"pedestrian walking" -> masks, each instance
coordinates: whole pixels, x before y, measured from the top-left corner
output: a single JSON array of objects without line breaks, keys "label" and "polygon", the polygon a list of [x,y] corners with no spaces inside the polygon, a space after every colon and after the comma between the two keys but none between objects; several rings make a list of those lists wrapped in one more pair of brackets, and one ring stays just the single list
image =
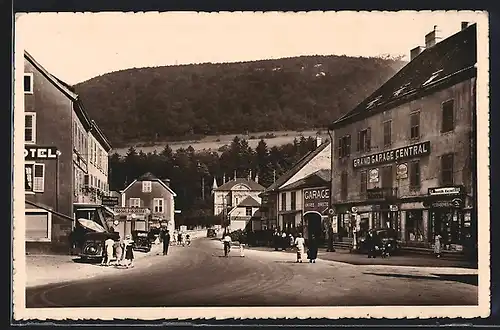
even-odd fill
[{"label": "pedestrian walking", "polygon": [[288,243],[287,236],[286,232],[284,230],[283,233],[281,235],[281,248],[282,250],[286,250],[287,248]]},{"label": "pedestrian walking", "polygon": [[231,239],[230,235],[227,233],[225,233],[224,236],[223,240],[224,250],[224,256],[227,257],[229,256],[231,245],[232,240]]},{"label": "pedestrian walking", "polygon": [[434,245],[434,253],[437,258],[439,258],[441,257],[442,243],[442,237],[438,232],[435,236]]},{"label": "pedestrian walking", "polygon": [[163,239],[163,255],[167,255],[168,254],[168,250],[170,243],[170,237],[169,230],[165,230],[163,236],[162,241]]},{"label": "pedestrian walking", "polygon": [[177,238],[177,244],[180,245],[182,244],[183,237],[182,232],[179,231]]},{"label": "pedestrian walking", "polygon": [[295,245],[297,253],[297,258],[296,262],[298,263],[302,263],[302,255],[304,254],[305,248],[305,241],[303,237],[302,238],[302,233],[299,233],[297,238],[295,240]]},{"label": "pedestrian walking", "polygon": [[294,246],[295,239],[294,238],[291,232],[288,237],[289,245],[290,248],[293,248]]},{"label": "pedestrian walking", "polygon": [[280,234],[277,228],[275,228],[273,234],[272,240],[275,251],[278,251],[279,244],[279,240]]},{"label": "pedestrian walking", "polygon": [[241,243],[240,244],[239,249],[240,257],[244,257],[245,256],[244,254],[244,250],[245,244]]},{"label": "pedestrian walking", "polygon": [[308,254],[308,258],[310,263],[315,263],[316,257],[317,259],[318,250],[318,246],[317,241],[315,235],[312,235],[310,240],[309,241]]},{"label": "pedestrian walking", "polygon": [[114,244],[115,244],[114,240],[109,237],[105,240],[104,245],[104,256],[102,260],[101,265],[108,266],[113,258],[114,248]]},{"label": "pedestrian walking", "polygon": [[125,246],[125,265],[127,268],[132,267],[134,267],[133,262],[134,259],[133,246],[134,241],[132,240],[130,235],[126,235],[124,242]]},{"label": "pedestrian walking", "polygon": [[123,243],[121,240],[121,238],[118,238],[115,243],[116,261],[116,265],[120,265],[122,261],[123,255],[123,246],[122,248]]}]

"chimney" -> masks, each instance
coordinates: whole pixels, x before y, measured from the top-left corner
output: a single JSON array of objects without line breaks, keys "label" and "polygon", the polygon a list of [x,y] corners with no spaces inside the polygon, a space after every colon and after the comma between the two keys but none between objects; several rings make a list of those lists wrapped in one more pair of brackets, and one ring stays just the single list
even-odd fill
[{"label": "chimney", "polygon": [[321,145],[322,141],[322,140],[321,136],[317,135],[316,138],[316,147],[319,147]]},{"label": "chimney", "polygon": [[436,44],[441,41],[442,37],[441,35],[441,31],[439,30],[437,25],[434,25],[434,29],[425,36],[425,41],[426,45],[425,46],[427,49],[432,47]]},{"label": "chimney", "polygon": [[470,24],[470,22],[463,21],[462,23],[461,21],[461,30],[463,30],[467,28]]},{"label": "chimney", "polygon": [[422,52],[425,50],[425,47],[421,46],[418,46],[410,50],[410,61],[411,61],[416,57]]}]

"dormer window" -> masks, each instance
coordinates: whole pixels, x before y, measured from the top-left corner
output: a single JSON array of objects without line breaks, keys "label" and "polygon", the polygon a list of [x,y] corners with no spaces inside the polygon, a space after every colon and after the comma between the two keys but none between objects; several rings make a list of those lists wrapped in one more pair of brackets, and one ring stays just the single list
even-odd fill
[{"label": "dormer window", "polygon": [[142,181],[142,192],[151,192],[152,190],[152,182],[150,181]]},{"label": "dormer window", "polygon": [[396,97],[400,96],[403,92],[410,84],[408,83],[400,87],[395,91],[394,90],[393,96]]},{"label": "dormer window", "polygon": [[424,87],[432,82],[440,75],[443,70],[441,70],[443,69],[439,70],[433,73],[422,85],[423,87],[424,85]]},{"label": "dormer window", "polygon": [[380,95],[378,96],[367,104],[366,109],[372,108],[374,106],[379,102],[382,97],[382,95]]}]

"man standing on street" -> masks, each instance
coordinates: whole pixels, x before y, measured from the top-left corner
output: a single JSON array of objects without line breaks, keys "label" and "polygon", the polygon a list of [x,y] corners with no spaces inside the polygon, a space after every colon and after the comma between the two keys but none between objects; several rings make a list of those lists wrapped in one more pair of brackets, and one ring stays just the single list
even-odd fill
[{"label": "man standing on street", "polygon": [[170,242],[170,237],[169,230],[165,230],[164,232],[163,239],[163,255],[167,255],[168,254],[168,250]]}]

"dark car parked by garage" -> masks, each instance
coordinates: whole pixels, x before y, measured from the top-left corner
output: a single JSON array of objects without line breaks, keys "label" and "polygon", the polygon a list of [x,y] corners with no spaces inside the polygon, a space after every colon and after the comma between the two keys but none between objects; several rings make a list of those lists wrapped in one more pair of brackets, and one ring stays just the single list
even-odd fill
[{"label": "dark car parked by garage", "polygon": [[89,232],[84,235],[83,240],[82,249],[79,255],[83,261],[98,261],[102,260],[104,251],[104,243],[106,239],[110,238],[116,241],[119,240],[119,233],[115,232]]}]

